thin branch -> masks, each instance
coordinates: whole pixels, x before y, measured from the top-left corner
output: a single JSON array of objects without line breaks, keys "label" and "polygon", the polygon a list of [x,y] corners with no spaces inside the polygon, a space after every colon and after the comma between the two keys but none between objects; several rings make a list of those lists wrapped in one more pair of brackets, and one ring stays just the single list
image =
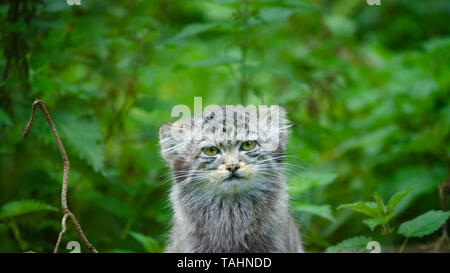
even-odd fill
[{"label": "thin branch", "polygon": [[55,246],[54,253],[57,253],[61,242],[62,238],[66,231],[66,221],[68,214],[64,214],[63,218],[62,219],[61,226],[62,224],[62,229],[60,233],[59,234],[57,242]]},{"label": "thin branch", "polygon": [[70,163],[65,150],[63,146],[62,142],[56,130],[55,126],[45,105],[41,100],[38,99],[33,102],[32,109],[30,119],[25,129],[24,128],[23,136],[26,137],[30,131],[33,123],[36,106],[40,108],[48,123],[57,143],[60,152],[63,160],[63,178],[61,196],[61,204],[64,215],[62,219],[62,229],[58,237],[57,242],[55,246],[54,252],[57,253],[61,242],[62,238],[66,231],[66,219],[69,218],[79,236],[85,245],[91,252],[98,253],[94,246],[89,242],[75,216],[69,209],[67,203],[67,194],[69,171],[70,167]]}]

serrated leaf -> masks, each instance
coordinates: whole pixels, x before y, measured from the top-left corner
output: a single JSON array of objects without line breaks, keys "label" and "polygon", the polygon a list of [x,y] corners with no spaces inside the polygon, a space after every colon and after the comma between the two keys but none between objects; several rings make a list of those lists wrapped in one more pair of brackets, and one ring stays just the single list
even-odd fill
[{"label": "serrated leaf", "polygon": [[399,192],[393,195],[388,202],[387,207],[387,213],[388,213],[392,212],[399,202],[405,198],[412,189],[413,188],[408,188],[408,189],[402,192]]},{"label": "serrated leaf", "polygon": [[102,135],[98,124],[96,120],[77,117],[66,114],[61,114],[56,117],[57,123],[57,127],[60,128],[64,137],[63,142],[73,147],[76,154],[78,156],[82,159],[86,160],[88,164],[92,166],[95,171],[100,172],[104,170],[104,148],[102,142]]},{"label": "serrated leaf", "polygon": [[23,200],[19,201],[13,201],[5,204],[1,207],[0,212],[0,219],[3,219],[17,216],[29,213],[40,211],[57,211],[57,208],[39,201],[31,200]]},{"label": "serrated leaf", "polygon": [[295,202],[292,206],[293,210],[298,211],[306,212],[329,220],[334,222],[335,218],[332,215],[331,205],[317,205],[306,203]]},{"label": "serrated leaf", "polygon": [[328,247],[325,251],[329,253],[347,251],[361,251],[365,250],[368,243],[369,242],[373,240],[369,237],[363,236],[358,236],[356,237],[350,238],[343,241],[334,246]]},{"label": "serrated leaf", "polygon": [[413,219],[408,221],[401,224],[398,230],[398,233],[406,237],[422,237],[431,234],[440,228],[447,220],[450,216],[450,212],[432,210]]},{"label": "serrated leaf", "polygon": [[356,211],[358,212],[374,218],[377,217],[381,216],[380,212],[376,203],[374,202],[357,202],[349,204],[344,204],[339,206],[338,209],[344,208]]},{"label": "serrated leaf", "polygon": [[130,236],[131,236],[142,245],[147,252],[152,253],[159,252],[160,249],[159,244],[156,240],[148,236],[134,231],[131,231],[129,232]]},{"label": "serrated leaf", "polygon": [[294,195],[302,193],[319,186],[325,186],[333,182],[337,178],[337,174],[333,173],[323,173],[308,172],[297,175],[288,181],[289,189],[289,193]]}]

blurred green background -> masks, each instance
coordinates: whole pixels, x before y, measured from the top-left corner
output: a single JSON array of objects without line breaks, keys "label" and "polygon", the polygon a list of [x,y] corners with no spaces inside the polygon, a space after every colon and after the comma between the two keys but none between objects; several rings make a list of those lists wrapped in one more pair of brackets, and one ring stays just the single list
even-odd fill
[{"label": "blurred green background", "polygon": [[[22,136],[34,98],[41,98],[49,109],[67,151],[72,166],[69,181],[69,206],[78,218],[87,236],[100,252],[159,252],[164,250],[170,226],[171,210],[168,201],[168,170],[159,154],[158,129],[163,122],[175,120],[170,116],[173,105],[185,104],[193,108],[194,96],[203,97],[203,104],[279,104],[285,106],[294,125],[288,146],[289,163],[296,165],[288,174],[294,215],[302,231],[307,250],[321,252],[345,239],[356,236],[365,236],[378,240],[383,247],[388,243],[385,235],[361,222],[365,218],[349,210],[337,208],[340,204],[371,200],[371,194],[377,191],[386,202],[396,192],[413,189],[397,206],[393,226],[428,211],[442,209],[437,187],[449,177],[450,156],[450,1],[381,0],[381,6],[369,6],[365,0],[328,1],[266,0],[119,1],[81,0],[81,6],[69,6],[65,1],[1,0],[0,11],[0,252],[17,252],[31,249],[37,252],[52,252],[61,226],[60,193],[62,175],[62,162],[53,137],[41,113],[37,113],[32,131],[25,140]],[[408,243],[418,251],[440,239],[441,231],[421,238],[412,238]],[[70,225],[61,247],[63,253],[68,241],[79,239]],[[392,243],[398,247],[404,239],[393,230]]]}]

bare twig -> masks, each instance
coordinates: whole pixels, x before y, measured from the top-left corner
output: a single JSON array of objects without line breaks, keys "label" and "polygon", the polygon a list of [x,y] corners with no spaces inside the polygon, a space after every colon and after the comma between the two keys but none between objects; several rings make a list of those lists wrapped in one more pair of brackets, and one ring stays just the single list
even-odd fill
[{"label": "bare twig", "polygon": [[61,140],[56,130],[55,126],[45,105],[41,100],[38,99],[33,102],[32,109],[30,119],[25,129],[24,128],[23,136],[26,137],[30,131],[31,127],[33,123],[36,106],[39,106],[48,123],[57,143],[60,152],[63,160],[63,178],[61,196],[61,204],[64,215],[62,219],[62,229],[58,237],[57,242],[55,246],[54,252],[57,253],[61,242],[62,238],[66,231],[66,219],[69,218],[79,236],[85,245],[91,252],[98,253],[94,246],[89,242],[87,238],[83,232],[81,227],[73,213],[69,209],[67,203],[67,195],[68,181],[70,165],[66,152],[64,148]]},{"label": "bare twig", "polygon": [[62,219],[61,226],[62,224],[62,229],[60,233],[59,234],[57,242],[55,246],[54,253],[57,253],[61,242],[62,238],[66,231],[66,221],[68,214],[64,214],[63,218]]}]

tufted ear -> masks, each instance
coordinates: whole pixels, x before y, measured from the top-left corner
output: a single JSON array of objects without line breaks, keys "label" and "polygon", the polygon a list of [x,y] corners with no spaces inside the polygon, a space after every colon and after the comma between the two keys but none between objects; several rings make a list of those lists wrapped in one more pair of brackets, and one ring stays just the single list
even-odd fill
[{"label": "tufted ear", "polygon": [[294,124],[287,119],[287,113],[285,109],[283,107],[279,106],[280,120],[280,138],[284,148],[288,140],[289,132],[290,134],[289,128]]},{"label": "tufted ear", "polygon": [[289,128],[292,124],[287,118],[286,110],[280,106],[274,105],[270,107],[263,107],[258,109],[259,113],[259,127],[258,129],[262,138],[262,145],[266,150],[271,151],[284,151],[286,145],[288,140]]},{"label": "tufted ear", "polygon": [[161,149],[161,154],[170,166],[176,154],[175,145],[176,147],[176,142],[174,138],[172,136],[172,125],[174,124],[169,123],[165,123],[160,127],[159,132],[159,142]]}]

